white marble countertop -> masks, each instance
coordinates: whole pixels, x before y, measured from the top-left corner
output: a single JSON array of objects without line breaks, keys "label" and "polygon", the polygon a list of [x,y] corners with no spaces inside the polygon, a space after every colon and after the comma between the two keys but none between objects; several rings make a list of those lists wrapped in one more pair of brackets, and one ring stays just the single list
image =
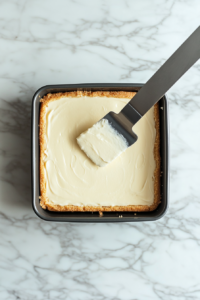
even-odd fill
[{"label": "white marble countertop", "polygon": [[171,172],[170,207],[166,216],[157,222],[112,224],[69,224],[48,223],[39,219],[32,210],[31,201],[30,130],[31,103],[34,92],[40,87],[48,84],[104,82],[139,82],[144,83],[188,36],[199,24],[200,0],[122,0],[97,0],[46,0],[42,1],[8,0],[0,2],[0,170],[0,299],[43,300],[43,299],[96,300],[110,299],[115,300],[173,300],[200,299],[200,183],[200,63],[196,64],[169,92],[171,132]]}]

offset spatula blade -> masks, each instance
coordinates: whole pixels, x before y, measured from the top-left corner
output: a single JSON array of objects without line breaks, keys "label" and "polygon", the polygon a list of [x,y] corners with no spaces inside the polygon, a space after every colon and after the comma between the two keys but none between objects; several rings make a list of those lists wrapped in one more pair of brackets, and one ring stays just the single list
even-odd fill
[{"label": "offset spatula blade", "polygon": [[136,134],[134,133],[132,129],[133,125],[132,121],[129,120],[126,116],[126,115],[121,112],[119,114],[113,113],[115,112],[111,112],[106,115],[102,118],[108,120],[109,124],[116,130],[118,134],[123,136],[126,139],[128,147],[135,143],[136,142],[138,138]]},{"label": "offset spatula blade", "polygon": [[[130,146],[137,141],[137,136],[132,130],[133,127],[152,106],[160,100],[163,96],[175,83],[200,57],[200,27],[198,27],[192,34],[160,68],[149,80],[121,111],[118,115],[113,112],[109,113],[85,133],[82,134],[77,140],[81,148],[97,165],[102,166],[106,165],[118,156]],[[96,145],[93,145],[92,138],[96,141]],[[109,138],[105,135],[107,131]]]}]

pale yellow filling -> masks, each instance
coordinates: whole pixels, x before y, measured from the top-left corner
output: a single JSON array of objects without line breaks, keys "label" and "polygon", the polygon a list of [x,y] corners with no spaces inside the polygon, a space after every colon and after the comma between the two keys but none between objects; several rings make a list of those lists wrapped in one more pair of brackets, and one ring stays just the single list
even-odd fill
[{"label": "pale yellow filling", "polygon": [[98,166],[103,167],[110,163],[124,151],[128,148],[128,143],[125,138],[114,129],[108,121],[107,119],[102,119],[95,124],[85,132],[80,135],[77,139],[77,141],[80,147],[93,162]]},{"label": "pale yellow filling", "polygon": [[80,134],[88,129],[110,111],[119,112],[126,104],[130,100],[126,99],[99,97],[84,97],[70,98],[66,97],[49,103],[46,109],[46,136],[45,165],[46,187],[46,194],[48,198],[52,203],[62,205],[76,205],[80,206],[84,205],[101,206],[149,205],[153,204],[154,198],[154,172],[155,168],[154,151],[154,145],[156,133],[153,107],[134,127],[134,131],[138,136],[138,141],[132,146],[125,151],[111,163],[104,168],[99,167],[94,164],[79,147],[76,139]]}]

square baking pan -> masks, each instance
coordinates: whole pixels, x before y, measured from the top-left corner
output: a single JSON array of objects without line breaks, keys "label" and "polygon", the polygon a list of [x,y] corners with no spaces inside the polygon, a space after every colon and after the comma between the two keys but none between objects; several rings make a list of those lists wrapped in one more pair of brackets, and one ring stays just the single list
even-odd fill
[{"label": "square baking pan", "polygon": [[113,83],[109,84],[96,84],[77,84],[55,85],[44,86],[37,91],[33,97],[32,108],[32,201],[33,209],[37,216],[47,221],[66,222],[89,222],[93,223],[100,222],[130,222],[153,221],[157,220],[162,217],[163,217],[167,210],[168,205],[169,185],[169,135],[168,112],[168,108],[166,96],[165,96],[159,101],[160,113],[160,135],[161,139],[160,144],[161,166],[161,202],[157,208],[157,209],[151,212],[103,212],[103,216],[100,216],[98,212],[54,212],[45,210],[41,207],[39,202],[40,190],[40,175],[39,170],[40,158],[39,133],[40,99],[48,93],[54,93],[81,90],[86,90],[95,91],[99,90],[106,91],[138,91],[144,84],[117,84]]}]

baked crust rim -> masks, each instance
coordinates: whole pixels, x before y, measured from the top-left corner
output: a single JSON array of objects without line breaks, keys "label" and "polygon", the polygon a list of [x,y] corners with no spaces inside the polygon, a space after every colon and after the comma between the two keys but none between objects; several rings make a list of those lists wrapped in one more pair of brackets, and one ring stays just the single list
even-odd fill
[{"label": "baked crust rim", "polygon": [[41,192],[40,200],[40,204],[43,209],[48,209],[49,211],[64,212],[131,212],[143,212],[152,211],[156,209],[160,203],[160,165],[161,161],[160,154],[160,126],[159,111],[159,107],[158,103],[154,105],[154,118],[155,122],[156,134],[154,146],[154,157],[156,165],[154,172],[154,201],[152,205],[138,205],[116,206],[84,206],[66,205],[62,206],[60,205],[56,205],[49,200],[46,195],[46,183],[44,163],[44,152],[46,148],[46,141],[45,137],[46,127],[46,123],[45,119],[46,113],[46,108],[50,102],[58,100],[64,97],[80,97],[84,96],[95,97],[105,97],[122,98],[126,98],[130,99],[136,94],[135,92],[117,91],[94,91],[96,92],[78,90],[78,91],[59,93],[52,94],[50,93],[45,96],[40,100],[41,104],[40,110],[39,129],[40,158],[40,194]]}]

